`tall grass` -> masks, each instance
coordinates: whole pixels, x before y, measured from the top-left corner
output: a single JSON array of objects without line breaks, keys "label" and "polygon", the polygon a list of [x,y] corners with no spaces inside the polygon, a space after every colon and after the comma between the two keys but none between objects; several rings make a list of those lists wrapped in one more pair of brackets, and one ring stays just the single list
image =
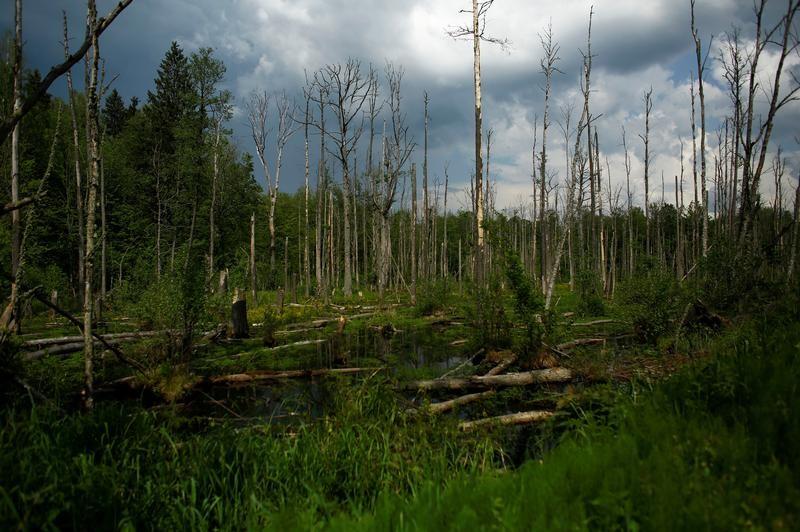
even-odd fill
[{"label": "tall grass", "polygon": [[380,493],[409,493],[425,479],[444,481],[459,472],[478,472],[495,466],[497,448],[480,435],[467,439],[456,437],[454,423],[406,418],[383,386],[357,386],[342,382],[335,416],[290,432],[278,434],[255,428],[240,430],[224,426],[198,434],[183,430],[177,421],[145,412],[130,413],[118,407],[100,408],[92,415],[73,415],[60,418],[55,413],[39,409],[26,413],[5,413],[0,438],[0,528],[116,528],[125,526],[162,529],[259,528],[275,524],[276,512],[284,509],[282,521],[297,516],[310,521],[322,519],[344,509],[351,511],[368,511]]},{"label": "tall grass", "polygon": [[530,461],[514,473],[463,475],[445,486],[430,480],[411,497],[386,496],[374,511],[357,516],[337,516],[330,524],[332,529],[446,529],[455,530],[498,529],[553,530],[571,529],[726,530],[747,528],[796,529],[800,526],[800,414],[800,326],[795,323],[771,323],[756,329],[747,327],[719,342],[712,361],[679,374],[649,393],[624,400],[612,409],[610,420],[601,422],[590,417],[540,461]]}]

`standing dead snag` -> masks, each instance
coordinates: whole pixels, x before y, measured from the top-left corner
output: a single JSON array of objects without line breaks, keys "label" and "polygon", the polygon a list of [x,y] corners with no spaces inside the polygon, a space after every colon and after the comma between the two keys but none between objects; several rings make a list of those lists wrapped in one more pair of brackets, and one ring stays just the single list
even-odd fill
[{"label": "standing dead snag", "polygon": [[270,134],[268,119],[271,98],[266,92],[258,93],[253,92],[246,105],[252,138],[256,147],[256,152],[263,169],[268,188],[269,202],[270,262],[271,275],[274,279],[276,239],[275,213],[279,189],[284,147],[296,129],[294,118],[296,107],[294,103],[283,93],[274,97],[274,104],[277,116],[274,171],[271,171],[270,166],[266,158],[266,150],[267,138]]},{"label": "standing dead snag", "polygon": [[[16,209],[11,212],[11,295],[10,300],[11,318],[3,323],[4,328],[8,325],[12,332],[19,332],[19,324],[20,320],[18,299],[19,297],[18,272],[20,265],[20,211]],[[22,0],[15,0],[15,30],[13,60],[13,108],[14,114],[21,109],[22,101]],[[12,204],[19,201],[19,160],[20,126],[18,122],[13,128],[11,142],[11,200]]]},{"label": "standing dead snag", "polygon": [[99,59],[99,35],[97,31],[97,16],[95,0],[89,0],[87,4],[87,30],[91,32],[92,57],[90,75],[90,82],[88,87],[87,128],[90,162],[87,201],[86,226],[85,277],[83,310],[84,314],[84,387],[82,399],[84,408],[91,409],[93,405],[93,366],[94,346],[92,330],[93,325],[94,299],[93,283],[96,227],[96,214],[100,159],[98,79]]},{"label": "standing dead snag", "polygon": [[545,229],[545,209],[547,165],[547,154],[546,150],[547,132],[550,124],[549,113],[549,102],[551,94],[553,74],[561,71],[554,65],[561,59],[558,55],[560,46],[553,42],[552,21],[547,26],[544,35],[539,35],[544,55],[540,63],[541,71],[545,76],[544,99],[544,112],[542,126],[542,144],[540,156],[540,169],[539,173],[540,185],[539,198],[540,202],[539,209],[539,223],[542,234],[540,239],[541,245],[540,259],[541,263],[541,282],[542,290],[546,291],[547,269],[547,241]]},{"label": "standing dead snag", "polygon": [[705,109],[703,74],[705,67],[705,61],[702,57],[702,46],[695,23],[695,14],[694,12],[695,0],[691,0],[691,31],[695,47],[695,51],[698,80],[698,92],[700,104],[701,131],[700,146],[701,174],[701,192],[702,206],[701,213],[703,218],[701,227],[702,229],[702,256],[706,258],[708,249],[708,196],[706,182],[706,168],[705,145],[706,132]]},{"label": "standing dead snag", "polygon": [[316,83],[327,88],[327,97],[325,104],[332,108],[337,121],[336,128],[326,132],[335,145],[331,152],[341,165],[342,171],[342,187],[345,198],[343,202],[344,294],[348,297],[352,295],[352,274],[351,257],[352,253],[350,216],[351,204],[346,197],[351,189],[352,172],[351,165],[351,157],[355,150],[363,131],[363,116],[362,112],[370,97],[372,79],[363,72],[360,61],[351,58],[344,64],[333,64],[323,67],[315,76]]},{"label": "standing dead snag", "polygon": [[649,125],[650,115],[652,108],[652,86],[650,90],[644,93],[645,115],[645,135],[638,135],[643,142],[645,150],[644,161],[644,174],[645,196],[644,200],[646,224],[646,250],[649,255],[651,249],[650,228],[649,205],[649,165],[650,161],[649,142]]},{"label": "standing dead snag", "polygon": [[482,142],[482,112],[481,79],[480,46],[481,41],[500,45],[505,50],[511,43],[506,39],[499,39],[485,35],[486,14],[493,4],[495,0],[485,0],[481,2],[477,0],[472,0],[472,10],[461,10],[460,13],[472,13],[472,27],[461,26],[448,30],[448,35],[455,39],[471,39],[473,43],[473,69],[474,91],[475,131],[475,169],[474,194],[476,242],[475,275],[476,281],[481,285],[484,275],[484,235],[483,220],[484,216],[482,195],[483,183]]},{"label": "standing dead snag", "polygon": [[403,74],[403,67],[396,67],[391,63],[387,63],[385,71],[389,88],[389,104],[391,123],[391,129],[387,132],[384,122],[382,174],[376,178],[375,191],[373,198],[374,207],[379,219],[380,231],[377,259],[378,267],[378,286],[381,299],[388,283],[391,260],[391,252],[390,212],[394,203],[399,178],[415,147],[414,139],[409,134],[409,128],[406,124],[406,116],[401,109],[401,85]]}]

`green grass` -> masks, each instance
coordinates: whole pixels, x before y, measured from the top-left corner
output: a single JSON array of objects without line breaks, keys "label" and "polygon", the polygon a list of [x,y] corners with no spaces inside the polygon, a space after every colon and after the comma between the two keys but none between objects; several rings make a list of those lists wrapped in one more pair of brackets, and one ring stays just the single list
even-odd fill
[{"label": "green grass", "polygon": [[385,496],[374,510],[357,516],[339,516],[330,523],[332,529],[513,529],[526,530],[625,529],[668,530],[796,529],[800,523],[800,418],[796,410],[800,397],[800,325],[786,324],[786,330],[745,329],[717,343],[713,360],[685,371],[649,392],[634,394],[611,409],[608,419],[585,416],[553,451],[545,454],[540,461],[528,461],[519,471],[462,476],[444,486],[437,482],[427,482],[411,497]]}]

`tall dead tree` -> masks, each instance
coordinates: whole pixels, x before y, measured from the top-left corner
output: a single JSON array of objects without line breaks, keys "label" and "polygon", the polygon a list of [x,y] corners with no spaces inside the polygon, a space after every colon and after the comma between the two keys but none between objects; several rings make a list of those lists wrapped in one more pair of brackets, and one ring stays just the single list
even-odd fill
[{"label": "tall dead tree", "polygon": [[454,28],[448,31],[448,35],[455,39],[471,39],[473,44],[474,111],[475,119],[475,172],[474,181],[475,201],[475,279],[481,285],[484,277],[484,218],[482,194],[483,193],[482,130],[481,63],[480,54],[480,45],[481,41],[500,45],[504,50],[509,44],[509,40],[490,37],[485,34],[486,20],[486,14],[493,4],[495,0],[472,0],[472,10],[461,10],[460,13],[472,13],[472,26],[462,26]]},{"label": "tall dead tree", "polygon": [[691,0],[691,31],[695,47],[695,51],[698,79],[698,93],[700,105],[701,131],[700,145],[701,177],[701,189],[702,207],[701,211],[702,219],[702,253],[703,257],[707,257],[708,245],[708,195],[706,183],[706,163],[705,150],[706,128],[703,73],[705,68],[705,61],[702,56],[702,44],[695,23],[695,11],[694,13],[695,0]]},{"label": "tall dead tree", "polygon": [[350,190],[353,177],[351,174],[350,159],[363,132],[363,110],[368,101],[372,86],[369,76],[365,74],[359,61],[351,58],[344,64],[331,64],[324,67],[315,75],[318,84],[328,87],[328,97],[326,104],[332,109],[337,120],[336,128],[327,132],[335,147],[329,152],[340,162],[342,170],[342,186],[345,196],[343,204],[344,272],[343,290],[346,297],[352,296],[351,251],[352,253],[350,216],[351,206],[346,197]]},{"label": "tall dead tree", "polygon": [[652,88],[644,93],[645,115],[645,135],[638,135],[643,142],[645,151],[644,158],[644,176],[645,194],[644,201],[646,224],[646,250],[649,255],[651,251],[650,218],[649,213],[649,166],[650,160],[649,153],[649,135],[650,115],[652,108]]},{"label": "tall dead tree", "polygon": [[[798,99],[797,94],[800,89],[800,81],[795,73],[791,73],[793,85],[786,93],[781,93],[781,82],[787,58],[798,51],[800,45],[794,23],[795,17],[800,7],[800,0],[788,0],[786,10],[778,22],[771,26],[764,26],[764,12],[767,0],[761,0],[755,5],[756,25],[755,41],[748,60],[750,66],[747,95],[744,112],[744,134],[742,140],[743,171],[742,176],[742,200],[739,218],[739,246],[743,247],[748,241],[747,236],[753,224],[753,219],[758,209],[758,203],[755,199],[759,190],[760,180],[765,164],[776,115],[786,105]],[[764,77],[759,75],[759,67],[761,56],[768,46],[776,48],[777,60],[774,73],[770,75],[771,89],[765,90],[768,100],[767,114],[756,121],[756,107],[761,104],[757,100],[759,94],[764,90],[764,86],[760,81]]]},{"label": "tall dead tree", "polygon": [[209,216],[209,248],[208,281],[213,278],[215,267],[214,257],[216,236],[215,217],[218,185],[221,178],[220,159],[220,154],[222,146],[224,124],[232,117],[232,107],[230,103],[231,96],[229,92],[225,91],[215,101],[212,107],[213,141],[212,150],[212,195]]},{"label": "tall dead tree", "polygon": [[[19,208],[11,211],[11,295],[10,299],[11,319],[8,323],[12,332],[19,332],[20,318],[18,296],[19,298],[18,272],[20,265],[21,237]],[[21,109],[22,103],[22,0],[15,0],[15,30],[13,48],[12,84],[13,112],[17,112]],[[19,200],[19,158],[20,124],[16,123],[13,127],[11,135],[11,202],[15,205]]]},{"label": "tall dead tree", "polygon": [[541,281],[542,291],[546,291],[547,269],[547,242],[544,219],[545,215],[545,187],[547,172],[547,132],[550,125],[549,110],[549,105],[551,94],[553,73],[560,72],[555,64],[561,59],[558,55],[560,47],[557,42],[553,42],[552,22],[550,22],[544,32],[538,36],[543,50],[543,57],[540,62],[540,72],[545,75],[544,96],[544,111],[542,124],[541,151],[539,159],[540,165],[539,175],[540,187],[539,225],[542,232],[540,240],[541,244],[540,258],[541,264]]},{"label": "tall dead tree", "polygon": [[387,62],[386,75],[389,91],[389,105],[391,128],[388,132],[384,123],[382,173],[376,184],[376,192],[373,197],[374,207],[379,216],[380,230],[380,240],[377,258],[378,266],[378,286],[381,299],[388,282],[391,263],[390,213],[395,200],[398,181],[408,160],[413,152],[415,144],[406,124],[406,115],[401,108],[401,88],[403,69]]},{"label": "tall dead tree", "polygon": [[84,386],[82,398],[84,408],[91,409],[93,405],[93,368],[94,344],[92,331],[94,310],[94,290],[93,282],[95,251],[97,197],[100,163],[100,144],[98,81],[98,75],[100,55],[96,5],[94,0],[87,0],[87,28],[91,35],[91,58],[90,81],[87,90],[89,155],[90,159],[88,181],[86,222],[85,279],[83,309],[84,357]]},{"label": "tall dead tree", "polygon": [[[270,237],[270,264],[271,278],[275,277],[276,232],[275,221],[275,215],[280,183],[280,179],[285,145],[296,130],[296,125],[294,118],[296,107],[293,101],[289,99],[285,92],[271,97],[265,92],[258,93],[254,92],[246,104],[251,133],[256,148],[256,152],[264,172],[269,200],[268,222]],[[272,130],[268,125],[270,104],[273,99],[276,114],[275,135],[275,145],[276,153],[274,163],[274,168],[271,169],[266,156],[267,139]]]},{"label": "tall dead tree", "polygon": [[[429,97],[427,91],[424,94],[424,137],[423,160],[423,221],[424,225],[423,242],[424,249],[423,253],[425,269],[423,275],[427,277],[431,272],[431,260],[430,256],[431,252],[430,240],[432,235],[430,219],[430,210],[428,190],[428,136],[429,116],[428,112],[429,104]],[[416,260],[416,255],[412,253],[413,260]],[[416,196],[416,190],[413,195]]]}]

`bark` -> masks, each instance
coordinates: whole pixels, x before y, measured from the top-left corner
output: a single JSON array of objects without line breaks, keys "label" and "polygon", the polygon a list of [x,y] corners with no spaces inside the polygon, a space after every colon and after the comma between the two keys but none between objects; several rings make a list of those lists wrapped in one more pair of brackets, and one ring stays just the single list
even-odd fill
[{"label": "bark", "polygon": [[453,399],[427,405],[427,411],[433,414],[438,414],[446,412],[458,407],[485,399],[495,395],[497,391],[491,390],[487,391],[464,395]]},{"label": "bark", "polygon": [[702,48],[700,39],[695,24],[695,19],[694,10],[695,0],[691,0],[691,31],[695,45],[695,51],[698,79],[698,94],[700,103],[701,133],[700,144],[701,176],[702,218],[702,256],[706,258],[708,250],[708,196],[706,182],[706,168],[705,145],[706,132],[704,92],[703,73],[705,65],[702,56]]},{"label": "bark", "polygon": [[232,338],[249,338],[249,332],[247,316],[247,305],[246,300],[242,299],[236,289],[236,296],[231,308],[232,332]]},{"label": "bark", "polygon": [[445,389],[456,390],[470,388],[479,388],[513,386],[526,386],[532,384],[561,383],[570,381],[573,377],[572,372],[564,368],[550,368],[527,372],[488,376],[476,376],[465,378],[456,378],[410,381],[401,385],[402,389],[433,390]]},{"label": "bark", "polygon": [[[411,255],[410,253],[411,262],[412,304],[416,304],[417,298],[417,267],[418,263],[417,248],[417,233],[416,229],[417,221],[417,187],[416,168],[415,163],[412,163],[411,168],[412,197],[411,218]],[[425,215],[425,226],[427,229],[427,212]],[[425,188],[425,201],[427,204],[427,191]]]},{"label": "bark", "polygon": [[550,411],[529,411],[481,419],[473,421],[467,421],[459,424],[459,428],[464,431],[468,431],[487,426],[502,425],[518,425],[535,423],[545,421],[556,414]]},{"label": "bark", "polygon": [[[18,297],[19,287],[19,272],[21,257],[21,245],[20,214],[19,210],[12,210],[11,215],[11,286],[10,307],[12,311],[12,317],[10,321],[10,327],[13,332],[19,333],[20,318]],[[13,113],[20,112],[22,105],[22,15],[22,0],[15,0],[15,28],[13,70],[13,86],[12,90],[13,106]],[[19,202],[19,160],[20,124],[16,123],[13,128],[11,135],[11,203]]]},{"label": "bark", "polygon": [[360,373],[375,373],[385,370],[381,367],[360,367],[358,368],[338,368],[306,370],[268,371],[256,371],[252,372],[211,377],[206,381],[212,384],[234,384],[255,382],[265,380],[274,380],[290,378],[311,378],[320,376],[353,374]]},{"label": "bark", "polygon": [[87,25],[91,32],[92,58],[88,91],[88,124],[90,165],[88,189],[86,221],[85,283],[83,308],[84,320],[84,386],[82,398],[84,408],[91,409],[93,405],[93,366],[94,346],[92,329],[94,313],[94,293],[93,281],[94,273],[97,189],[98,189],[100,149],[99,138],[98,68],[100,55],[96,16],[96,6],[94,0],[88,0]]}]

